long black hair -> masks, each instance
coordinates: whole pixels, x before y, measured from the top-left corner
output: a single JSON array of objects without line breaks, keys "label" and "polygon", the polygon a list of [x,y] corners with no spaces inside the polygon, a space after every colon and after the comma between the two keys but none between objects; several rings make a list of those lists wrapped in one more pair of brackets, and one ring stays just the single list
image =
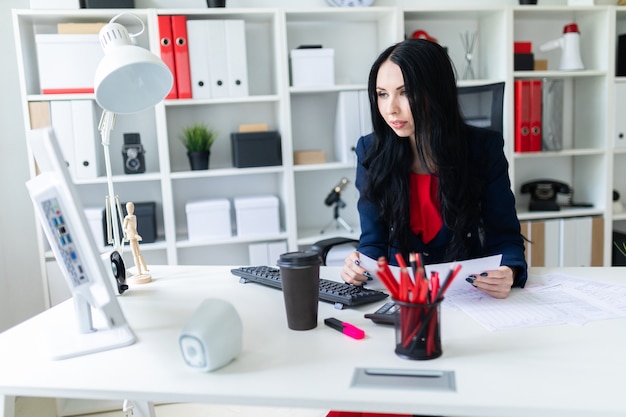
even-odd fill
[{"label": "long black hair", "polygon": [[453,236],[445,256],[448,261],[467,257],[466,236],[469,230],[480,222],[479,199],[479,185],[472,180],[468,155],[467,128],[460,113],[457,92],[455,70],[445,50],[436,43],[421,39],[408,39],[386,49],[375,61],[369,74],[368,89],[374,134],[374,140],[363,162],[368,172],[368,181],[365,187],[366,196],[379,205],[380,221],[388,225],[390,233],[390,244],[397,242],[405,256],[411,249],[411,238],[409,204],[409,178],[413,161],[412,142],[397,135],[387,124],[378,110],[376,84],[380,65],[389,60],[400,67],[404,79],[404,88],[410,105],[415,127],[417,153],[424,167],[433,168],[431,174],[438,176],[439,186],[438,194],[444,223],[452,232]]}]

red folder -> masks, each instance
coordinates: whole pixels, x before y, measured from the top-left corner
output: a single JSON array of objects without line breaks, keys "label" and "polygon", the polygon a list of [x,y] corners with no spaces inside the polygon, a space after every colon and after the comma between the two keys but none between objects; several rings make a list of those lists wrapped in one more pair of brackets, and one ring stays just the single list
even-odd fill
[{"label": "red folder", "polygon": [[158,15],[158,22],[160,42],[160,50],[161,58],[170,70],[174,78],[174,82],[171,90],[165,99],[176,99],[178,96],[177,91],[176,68],[174,57],[174,52],[171,20],[170,16],[164,15]]},{"label": "red folder", "polygon": [[530,99],[529,97],[530,105],[530,151],[537,152],[542,150],[542,80],[538,79],[529,80],[530,86]]},{"label": "red folder", "polygon": [[178,97],[179,99],[192,98],[189,60],[187,31],[186,22],[186,16],[182,15],[171,16],[172,33],[174,41],[174,57],[176,69],[176,81]]},{"label": "red folder", "polygon": [[527,80],[515,80],[514,84],[515,96],[514,120],[515,132],[515,152],[527,152],[531,150],[530,143],[530,82]]}]

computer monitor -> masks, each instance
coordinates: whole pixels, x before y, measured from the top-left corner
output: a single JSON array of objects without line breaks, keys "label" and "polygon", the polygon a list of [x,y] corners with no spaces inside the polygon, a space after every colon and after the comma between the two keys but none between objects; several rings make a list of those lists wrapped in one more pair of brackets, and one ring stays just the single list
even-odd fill
[{"label": "computer monitor", "polygon": [[462,115],[466,123],[473,126],[487,128],[503,134],[503,110],[504,82],[490,84],[458,87],[457,92]]},{"label": "computer monitor", "polygon": [[26,183],[27,188],[33,202],[36,213],[59,266],[72,294],[75,307],[75,316],[78,327],[73,326],[69,323],[61,323],[51,329],[49,344],[51,357],[55,359],[63,359],[129,345],[135,342],[135,337],[126,320],[113,290],[114,272],[105,266],[89,228],[77,190],[71,179],[53,130],[49,128],[28,131],[27,138],[41,173]]}]

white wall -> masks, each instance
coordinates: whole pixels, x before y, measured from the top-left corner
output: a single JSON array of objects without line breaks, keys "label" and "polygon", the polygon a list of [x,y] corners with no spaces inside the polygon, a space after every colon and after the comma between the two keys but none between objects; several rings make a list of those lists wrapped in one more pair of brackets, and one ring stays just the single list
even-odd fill
[{"label": "white wall", "polygon": [[0,101],[0,289],[0,331],[12,326],[44,310],[43,286],[36,240],[36,233],[33,209],[24,184],[29,176],[28,163],[22,117],[11,13],[11,8],[29,8],[29,0],[3,0],[0,4],[0,37],[3,41],[0,50],[2,61],[0,65],[0,90],[2,94]]}]

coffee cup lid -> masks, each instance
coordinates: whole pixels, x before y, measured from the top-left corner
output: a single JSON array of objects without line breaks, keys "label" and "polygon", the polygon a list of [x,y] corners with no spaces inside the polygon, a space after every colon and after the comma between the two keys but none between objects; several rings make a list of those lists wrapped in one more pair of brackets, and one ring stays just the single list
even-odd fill
[{"label": "coffee cup lid", "polygon": [[281,254],[278,261],[278,266],[290,267],[305,266],[312,266],[321,264],[321,259],[318,253],[314,251],[308,250],[306,251],[301,251],[289,252]]}]

